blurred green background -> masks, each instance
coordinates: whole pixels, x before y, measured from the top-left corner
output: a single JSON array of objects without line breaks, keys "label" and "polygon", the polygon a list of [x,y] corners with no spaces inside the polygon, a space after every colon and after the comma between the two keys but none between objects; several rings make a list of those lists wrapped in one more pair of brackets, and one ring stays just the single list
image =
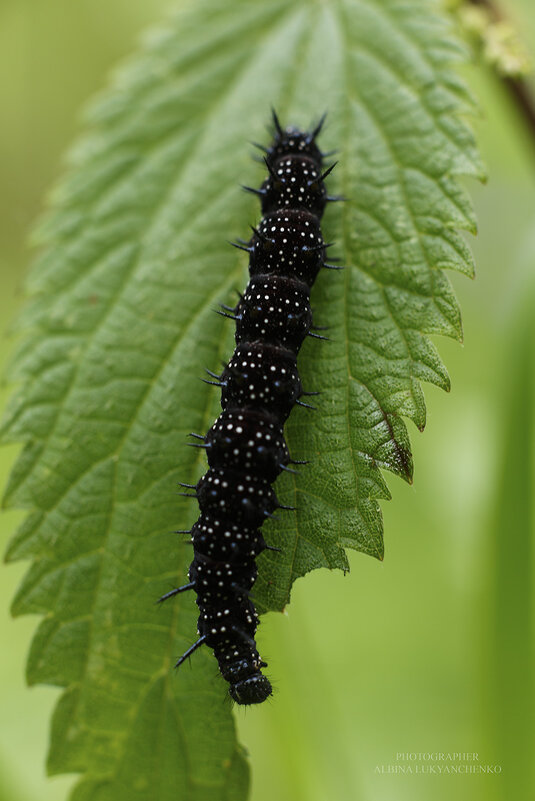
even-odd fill
[{"label": "blurred green background", "polygon": [[[241,740],[250,752],[253,769],[253,801],[323,801],[327,798],[384,801],[529,799],[534,798],[533,761],[533,509],[535,286],[535,144],[498,81],[474,65],[465,74],[481,102],[482,117],[474,122],[491,178],[485,188],[470,183],[481,230],[473,245],[478,267],[476,282],[452,277],[463,308],[465,346],[442,340],[438,344],[453,381],[449,396],[427,387],[428,423],[424,436],[412,431],[416,469],[413,487],[389,478],[394,500],[384,505],[386,558],[383,563],[352,553],[350,576],[320,570],[297,583],[286,615],[269,615],[261,628],[260,639],[279,683],[273,702],[238,714]],[[75,136],[80,108],[104,84],[110,67],[134,48],[140,31],[161,17],[168,0],[76,0],[4,0],[0,8],[0,75],[3,111],[0,138],[1,211],[0,216],[0,361],[3,368],[13,344],[8,328],[23,300],[22,285],[28,259],[26,235],[61,167],[62,154]],[[49,722],[58,691],[44,687],[25,688],[23,672],[35,619],[11,620],[7,608],[25,566],[2,567],[0,618],[0,801],[62,801],[74,777],[46,778],[44,766]],[[498,766],[496,774],[440,775],[387,773],[406,763],[399,753],[477,752],[479,765]],[[535,53],[535,10],[531,0],[503,0],[502,5]],[[0,518],[0,537],[5,542],[21,516],[11,511]],[[0,450],[0,483],[6,477],[18,449],[11,447]],[[5,403],[8,388],[0,386],[0,407]]]}]

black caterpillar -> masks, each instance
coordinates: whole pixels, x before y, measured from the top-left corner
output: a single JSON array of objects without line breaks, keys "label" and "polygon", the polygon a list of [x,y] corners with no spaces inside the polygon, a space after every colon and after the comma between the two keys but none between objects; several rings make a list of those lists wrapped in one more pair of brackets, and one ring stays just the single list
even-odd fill
[{"label": "black caterpillar", "polygon": [[243,187],[260,198],[263,217],[248,243],[232,243],[249,253],[250,280],[235,309],[225,306],[220,313],[236,321],[236,350],[220,376],[208,371],[222,391],[222,413],[205,436],[197,447],[206,448],[209,469],[196,485],[181,485],[195,490],[201,513],[190,532],[195,553],[189,569],[189,583],[165,594],[160,601],[192,588],[197,594],[199,638],[177,662],[177,668],[203,643],[212,648],[232,698],[239,704],[261,703],[272,694],[271,684],[260,670],[267,666],[257,651],[255,640],[258,616],[249,595],[257,576],[256,557],[268,547],[260,530],[264,521],[280,506],[271,485],[292,462],[283,436],[283,426],[294,404],[309,406],[300,400],[304,393],[297,368],[297,354],[305,336],[325,338],[311,331],[312,315],[309,300],[311,287],[321,267],[338,268],[325,262],[326,244],[321,235],[320,220],[327,202],[341,198],[328,195],[323,181],[335,165],[322,172],[323,154],[316,144],[325,116],[310,133],[290,127],[283,129],[273,111],[274,139],[269,149],[260,145],[269,174],[259,189]]}]

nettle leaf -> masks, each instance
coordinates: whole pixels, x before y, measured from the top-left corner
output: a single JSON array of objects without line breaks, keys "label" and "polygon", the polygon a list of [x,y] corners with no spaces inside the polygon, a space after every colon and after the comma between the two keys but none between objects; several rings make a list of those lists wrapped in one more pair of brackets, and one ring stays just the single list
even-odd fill
[{"label": "nettle leaf", "polygon": [[7,487],[6,504],[30,510],[8,550],[8,558],[33,560],[12,607],[15,614],[43,614],[30,654],[27,680],[65,687],[54,717],[49,763],[50,772],[81,772],[75,801],[115,799],[243,799],[247,792],[247,768],[235,735],[224,683],[210,652],[197,653],[191,670],[172,671],[173,663],[196,636],[195,598],[180,596],[161,609],[153,601],[184,578],[192,553],[173,529],[188,527],[197,517],[196,505],[176,496],[177,480],[194,482],[206,469],[201,455],[185,445],[188,431],[205,432],[217,414],[219,394],[199,380],[205,366],[215,370],[232,352],[233,326],[212,312],[218,302],[229,302],[246,281],[246,258],[225,244],[259,219],[259,208],[237,183],[260,184],[264,171],[251,161],[248,140],[264,140],[270,104],[285,122],[306,126],[328,108],[329,115],[321,146],[338,150],[339,163],[328,186],[349,198],[326,213],[323,230],[348,269],[320,276],[312,293],[317,323],[330,325],[330,342],[307,341],[299,358],[305,388],[322,392],[316,413],[296,408],[286,429],[292,455],[313,462],[297,476],[285,475],[276,484],[280,499],[298,509],[266,527],[266,536],[284,552],[260,556],[256,600],[260,609],[282,609],[295,579],[316,567],[347,569],[346,547],[382,558],[383,542],[379,500],[390,497],[381,468],[411,481],[412,461],[404,416],[423,429],[426,420],[421,380],[449,389],[448,375],[428,335],[438,333],[461,339],[460,312],[444,268],[472,275],[471,255],[456,229],[476,230],[471,207],[456,175],[483,175],[470,131],[458,115],[472,110],[472,100],[449,65],[464,56],[444,20],[426,0],[343,0],[286,2],[235,0],[222,4],[197,2],[153,36],[87,116],[88,133],[73,153],[70,168],[37,235],[42,252],[29,277],[31,299],[20,323],[27,331],[11,372],[20,385],[5,418],[4,439],[26,442]]}]

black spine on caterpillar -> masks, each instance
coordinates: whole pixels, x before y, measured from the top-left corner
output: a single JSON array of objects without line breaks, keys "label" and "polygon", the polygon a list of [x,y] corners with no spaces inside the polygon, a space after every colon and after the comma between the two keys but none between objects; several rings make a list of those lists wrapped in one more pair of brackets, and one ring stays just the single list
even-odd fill
[{"label": "black spine on caterpillar", "polygon": [[200,517],[191,529],[194,557],[189,569],[189,583],[165,594],[161,601],[191,588],[197,592],[199,638],[177,662],[178,667],[203,643],[212,648],[232,698],[239,704],[261,703],[272,694],[271,684],[261,671],[264,666],[254,642],[259,617],[249,595],[257,576],[256,557],[268,547],[259,528],[279,505],[271,485],[291,461],[283,433],[284,422],[303,393],[297,366],[297,354],[305,337],[311,333],[310,289],[321,267],[325,265],[326,246],[319,224],[327,201],[337,199],[327,195],[324,179],[334,165],[322,172],[323,156],[316,143],[324,119],[309,133],[291,127],[283,129],[273,112],[275,135],[270,148],[263,148],[268,175],[258,190],[245,187],[259,196],[263,215],[248,244],[236,245],[248,251],[250,280],[236,307],[225,314],[236,321],[236,350],[220,376],[211,374],[222,391],[221,414],[198,446],[206,450],[209,470],[192,489],[200,508]]}]

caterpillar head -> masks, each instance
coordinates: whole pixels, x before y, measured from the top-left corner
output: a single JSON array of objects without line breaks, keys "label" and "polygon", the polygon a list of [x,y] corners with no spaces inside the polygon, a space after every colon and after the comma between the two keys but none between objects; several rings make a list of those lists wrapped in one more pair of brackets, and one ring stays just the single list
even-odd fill
[{"label": "caterpillar head", "polygon": [[230,685],[229,692],[233,700],[240,705],[249,705],[264,702],[272,693],[272,688],[270,682],[262,673],[258,672],[243,680]]}]

